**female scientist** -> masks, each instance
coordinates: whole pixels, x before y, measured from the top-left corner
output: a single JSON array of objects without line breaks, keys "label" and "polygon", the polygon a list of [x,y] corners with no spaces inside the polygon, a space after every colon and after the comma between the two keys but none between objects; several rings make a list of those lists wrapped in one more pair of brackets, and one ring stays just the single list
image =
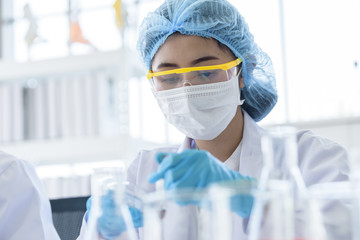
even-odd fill
[{"label": "female scientist", "polygon": [[[211,183],[229,180],[242,179],[246,181],[259,178],[262,167],[262,156],[260,140],[262,129],[255,123],[265,117],[272,109],[278,100],[272,63],[268,55],[259,48],[245,21],[236,8],[225,0],[166,0],[158,9],[151,13],[144,19],[139,32],[138,47],[142,60],[149,71],[147,77],[151,83],[153,93],[166,119],[186,136],[182,146],[174,148],[163,148],[150,151],[141,151],[128,169],[128,181],[133,184],[149,192],[156,190],[156,182],[163,178],[165,190],[187,187],[198,189],[207,187]],[[341,181],[348,179],[348,168],[347,155],[344,149],[334,142],[315,136],[309,131],[298,132],[299,167],[307,186],[320,182]],[[196,232],[191,224],[191,214],[187,214],[189,218],[174,217],[170,226],[171,239],[196,239]],[[239,220],[237,239],[246,239],[246,234]],[[115,236],[110,228],[99,228],[102,236]],[[248,215],[250,206],[243,206],[241,214]],[[135,220],[135,226],[142,226]],[[142,239],[142,230],[138,234]]]}]

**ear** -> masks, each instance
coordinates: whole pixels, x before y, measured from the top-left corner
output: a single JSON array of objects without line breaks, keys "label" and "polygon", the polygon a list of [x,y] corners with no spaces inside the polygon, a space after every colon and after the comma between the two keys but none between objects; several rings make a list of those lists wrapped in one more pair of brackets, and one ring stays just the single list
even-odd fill
[{"label": "ear", "polygon": [[244,78],[243,78],[242,74],[240,74],[239,79],[239,86],[240,88],[244,88],[245,86],[244,82]]}]

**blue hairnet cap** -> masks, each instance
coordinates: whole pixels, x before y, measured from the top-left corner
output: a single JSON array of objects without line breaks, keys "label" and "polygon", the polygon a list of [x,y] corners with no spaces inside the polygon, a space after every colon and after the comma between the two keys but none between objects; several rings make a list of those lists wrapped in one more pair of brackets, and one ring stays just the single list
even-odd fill
[{"label": "blue hairnet cap", "polygon": [[226,46],[232,51],[234,55],[242,60],[242,75],[244,79],[245,86],[242,90],[242,96],[245,100],[242,107],[255,121],[259,121],[265,117],[272,109],[275,105],[278,97],[276,89],[275,77],[272,62],[269,56],[259,48],[254,41],[254,37],[249,31],[248,25],[235,7],[225,0],[166,0],[160,7],[153,12],[149,13],[140,26],[137,47],[144,62],[148,70],[150,70],[152,60],[158,50],[170,35],[176,32],[186,35],[194,35],[202,37],[215,39]]}]

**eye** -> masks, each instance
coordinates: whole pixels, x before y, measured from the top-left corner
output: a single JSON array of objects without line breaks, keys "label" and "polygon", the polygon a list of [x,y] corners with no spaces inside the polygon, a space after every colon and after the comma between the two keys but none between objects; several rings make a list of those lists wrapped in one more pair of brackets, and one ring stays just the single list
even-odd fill
[{"label": "eye", "polygon": [[157,79],[157,80],[163,84],[177,84],[180,80],[180,76],[177,74],[169,74],[167,75],[158,76]]},{"label": "eye", "polygon": [[209,77],[214,74],[211,72],[204,72],[202,73],[201,74],[206,77]]},{"label": "eye", "polygon": [[216,80],[218,76],[218,71],[216,70],[210,70],[208,71],[199,71],[199,72],[198,76],[202,78],[204,78],[210,80]]}]

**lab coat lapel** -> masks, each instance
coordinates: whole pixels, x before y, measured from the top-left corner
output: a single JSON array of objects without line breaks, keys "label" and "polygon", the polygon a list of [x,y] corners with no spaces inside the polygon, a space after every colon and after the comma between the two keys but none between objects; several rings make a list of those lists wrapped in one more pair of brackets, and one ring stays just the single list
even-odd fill
[{"label": "lab coat lapel", "polygon": [[[253,119],[245,112],[243,112],[244,116],[244,126],[242,142],[241,143],[239,171],[242,175],[246,176],[250,176],[259,179],[262,169],[263,161],[262,163],[261,140],[261,133],[263,129],[257,125]],[[233,231],[234,239],[247,239],[247,233],[248,219],[233,218]]]},{"label": "lab coat lapel", "polygon": [[256,124],[254,120],[244,111],[244,128],[242,142],[242,147],[240,155],[240,166],[239,172],[243,175],[258,178],[260,177],[261,172],[263,164],[262,158],[261,143],[261,135],[264,130]]}]

